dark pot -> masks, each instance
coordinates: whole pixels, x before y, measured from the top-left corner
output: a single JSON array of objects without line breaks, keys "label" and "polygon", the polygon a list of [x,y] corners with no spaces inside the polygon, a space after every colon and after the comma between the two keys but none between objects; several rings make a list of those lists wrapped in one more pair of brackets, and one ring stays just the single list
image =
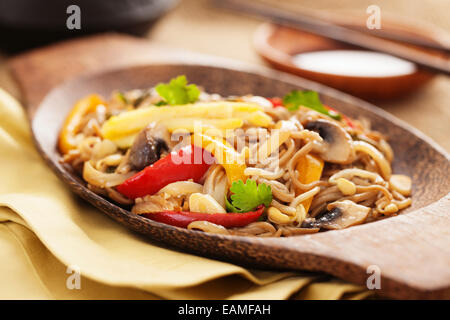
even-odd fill
[{"label": "dark pot", "polygon": [[[152,23],[175,5],[180,0],[48,0],[44,1],[28,0],[0,0],[0,28],[1,46],[8,51],[15,51],[37,46],[60,39],[105,31],[118,31],[141,35],[147,32]],[[67,20],[72,13],[67,13],[67,8],[71,5],[77,5],[80,9],[81,29],[68,29],[66,24]]]}]

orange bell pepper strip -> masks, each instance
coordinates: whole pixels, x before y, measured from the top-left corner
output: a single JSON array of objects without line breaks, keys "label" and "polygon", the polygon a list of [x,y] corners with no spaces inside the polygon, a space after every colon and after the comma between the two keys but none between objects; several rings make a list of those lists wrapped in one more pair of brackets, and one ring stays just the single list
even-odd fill
[{"label": "orange bell pepper strip", "polygon": [[[308,154],[305,156],[300,158],[299,162],[297,163],[296,170],[300,173],[298,178],[301,183],[306,184],[311,183],[320,179],[323,170],[324,164],[323,160],[313,155]],[[304,207],[307,213],[312,202],[313,198],[309,198],[301,203]],[[302,191],[297,189],[296,191],[296,195],[299,195]]]},{"label": "orange bell pepper strip", "polygon": [[71,150],[76,148],[75,136],[79,129],[83,116],[95,110],[97,106],[104,103],[101,97],[95,94],[91,94],[79,100],[75,105],[67,117],[65,121],[62,129],[60,133],[58,144],[59,150],[64,154]]}]

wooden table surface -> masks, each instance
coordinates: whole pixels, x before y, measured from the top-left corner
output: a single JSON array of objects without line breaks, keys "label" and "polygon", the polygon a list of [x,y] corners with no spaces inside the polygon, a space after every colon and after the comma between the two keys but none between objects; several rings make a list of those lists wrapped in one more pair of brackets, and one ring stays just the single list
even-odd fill
[{"label": "wooden table surface", "polygon": [[[264,64],[252,47],[252,35],[262,21],[213,8],[208,0],[183,0],[175,9],[162,19],[148,32],[147,37],[151,41],[165,45],[239,60],[254,64]],[[414,126],[429,136],[448,151],[450,151],[450,78],[443,76],[437,76],[431,83],[421,90],[406,98],[396,101],[376,103],[377,105]],[[425,22],[431,23],[450,33],[450,23],[447,17],[450,7],[450,2],[443,0],[430,0],[427,4],[419,2],[413,4],[409,1],[400,0],[395,1],[376,1],[382,7],[382,14],[386,12],[391,13],[402,12],[402,15],[420,19]],[[371,3],[365,1],[345,0],[336,1],[324,0],[305,1],[300,5],[312,8],[328,8],[337,11],[347,8],[353,10],[364,10]],[[6,55],[0,55],[0,86],[20,99],[20,93],[5,66]],[[292,0],[285,0],[282,5],[299,5]]]}]

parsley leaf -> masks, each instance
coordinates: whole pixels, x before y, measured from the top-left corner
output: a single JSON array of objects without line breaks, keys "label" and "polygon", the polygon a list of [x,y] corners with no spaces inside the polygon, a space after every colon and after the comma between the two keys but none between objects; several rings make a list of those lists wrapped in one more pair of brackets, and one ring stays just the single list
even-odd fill
[{"label": "parsley leaf", "polygon": [[123,103],[128,104],[128,101],[124,94],[124,93],[119,91],[119,92],[116,93],[119,100],[121,100]]},{"label": "parsley leaf", "polygon": [[192,103],[196,101],[200,95],[200,91],[195,84],[188,85],[187,82],[186,76],[182,75],[175,78],[171,79],[168,84],[162,83],[158,84],[155,88],[158,94],[170,105],[176,105]]},{"label": "parsley leaf", "polygon": [[269,206],[272,200],[272,194],[271,187],[263,183],[258,185],[256,183],[254,180],[248,179],[245,184],[242,180],[234,181],[230,189],[233,194],[231,196],[231,204],[226,198],[226,206],[229,211],[234,212],[238,212],[242,213],[251,211],[263,203],[267,207]]},{"label": "parsley leaf", "polygon": [[329,110],[324,106],[320,100],[318,93],[314,91],[307,91],[293,90],[283,98],[283,103],[289,111],[293,111],[298,110],[300,106],[304,106],[337,120],[341,120],[341,115],[331,110]]}]

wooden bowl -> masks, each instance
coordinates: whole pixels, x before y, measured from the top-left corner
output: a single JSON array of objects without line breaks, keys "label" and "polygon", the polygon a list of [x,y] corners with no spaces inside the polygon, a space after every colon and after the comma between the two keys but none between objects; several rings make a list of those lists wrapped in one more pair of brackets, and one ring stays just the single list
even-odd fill
[{"label": "wooden bowl", "polygon": [[[381,294],[397,298],[450,298],[450,267],[449,236],[450,220],[448,214],[450,207],[450,163],[448,155],[423,134],[385,112],[365,102],[334,90],[299,78],[266,70],[257,71],[239,66],[240,69],[201,65],[179,64],[156,64],[128,67],[77,78],[54,88],[29,115],[35,142],[41,154],[58,176],[75,192],[121,224],[152,239],[198,254],[262,268],[321,271],[364,286],[368,275],[365,271],[369,265],[377,265],[381,271],[382,282]],[[191,82],[201,85],[209,92],[215,92],[225,95],[242,95],[250,93],[265,96],[279,96],[293,89],[310,89],[319,91],[324,102],[351,116],[363,115],[372,121],[373,127],[389,136],[396,156],[393,165],[393,171],[411,176],[413,181],[413,204],[404,214],[384,220],[340,230],[287,238],[261,238],[217,235],[183,229],[156,222],[131,213],[89,190],[81,179],[64,168],[58,161],[60,156],[56,148],[57,137],[63,121],[75,101],[85,95],[94,92],[107,96],[115,89],[124,90],[149,87],[183,73]]]},{"label": "wooden bowl", "polygon": [[[255,48],[262,58],[277,69],[307,78],[346,92],[356,96],[371,100],[381,100],[398,98],[415,91],[431,80],[434,75],[417,66],[416,72],[395,76],[382,76],[378,77],[342,75],[330,73],[317,72],[298,67],[293,61],[294,56],[301,53],[331,50],[355,50],[358,48],[329,39],[299,30],[281,26],[265,23],[260,26],[255,33],[254,38],[254,44]],[[415,33],[414,36],[425,38],[424,33]],[[428,36],[426,39],[437,43],[438,41]]]}]

